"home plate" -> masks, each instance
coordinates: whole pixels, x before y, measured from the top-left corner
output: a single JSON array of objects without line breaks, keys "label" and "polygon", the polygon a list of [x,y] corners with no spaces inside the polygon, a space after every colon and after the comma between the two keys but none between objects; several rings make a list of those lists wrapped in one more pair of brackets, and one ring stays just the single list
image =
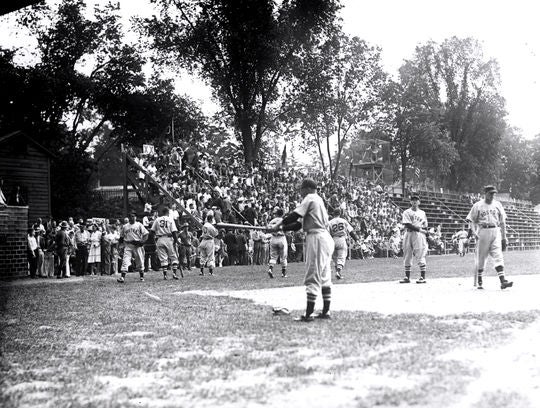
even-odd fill
[{"label": "home plate", "polygon": [[[375,312],[385,314],[418,314],[445,315],[492,312],[503,313],[540,309],[539,293],[540,289],[540,275],[521,275],[506,277],[514,282],[514,287],[502,290],[497,276],[484,277],[484,290],[478,290],[473,286],[472,278],[451,278],[429,279],[426,284],[416,284],[413,279],[410,284],[400,284],[396,281],[333,285],[331,311],[356,311]],[[209,296],[226,296],[251,300],[255,303],[276,307],[283,307],[293,310],[303,310],[305,306],[305,288],[301,286],[296,287],[233,291],[198,291],[182,292],[182,294],[195,294]],[[316,302],[318,307],[323,306],[320,294]]]}]

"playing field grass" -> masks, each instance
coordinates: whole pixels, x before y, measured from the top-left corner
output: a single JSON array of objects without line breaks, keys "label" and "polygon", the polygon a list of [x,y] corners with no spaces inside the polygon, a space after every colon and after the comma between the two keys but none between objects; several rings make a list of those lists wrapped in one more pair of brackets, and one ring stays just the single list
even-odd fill
[{"label": "playing field grass", "polygon": [[[1,297],[0,342],[0,407],[13,407],[365,407],[416,406],[439,407],[535,407],[540,401],[540,358],[535,353],[540,336],[540,311],[534,310],[504,314],[474,313],[437,317],[426,314],[383,314],[359,311],[336,311],[331,321],[318,321],[308,324],[294,322],[291,316],[273,316],[270,308],[250,301],[223,296],[207,296],[181,293],[196,290],[243,290],[302,285],[303,264],[291,264],[288,279],[269,279],[263,266],[218,269],[214,276],[198,276],[198,271],[191,271],[180,281],[163,281],[159,273],[152,272],[143,283],[132,273],[122,286],[112,277],[90,277],[65,280],[39,280],[0,284]],[[345,271],[346,279],[336,284],[381,281],[397,281],[402,275],[401,259],[375,259],[349,262]],[[428,257],[428,279],[469,275],[472,284],[472,254],[462,259],[454,255]],[[536,274],[540,263],[540,251],[506,253],[508,274]],[[488,279],[497,280],[492,270]]]}]

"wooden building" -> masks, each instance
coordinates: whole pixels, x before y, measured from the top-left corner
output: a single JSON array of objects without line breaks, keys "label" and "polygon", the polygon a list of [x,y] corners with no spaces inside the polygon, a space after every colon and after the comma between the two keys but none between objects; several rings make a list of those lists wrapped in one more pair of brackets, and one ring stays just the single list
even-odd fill
[{"label": "wooden building", "polygon": [[43,218],[51,214],[51,195],[50,160],[56,156],[23,132],[18,131],[0,137],[0,177],[3,181],[2,190],[7,199],[9,205],[28,205],[28,215],[29,223],[33,223],[39,217]]}]

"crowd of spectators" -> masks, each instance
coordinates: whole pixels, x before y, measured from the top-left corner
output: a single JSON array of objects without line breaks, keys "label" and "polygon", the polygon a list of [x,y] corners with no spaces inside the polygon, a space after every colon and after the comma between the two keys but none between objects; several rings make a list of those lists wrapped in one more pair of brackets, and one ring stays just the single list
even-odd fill
[{"label": "crowd of spectators", "polygon": [[[337,208],[362,238],[361,242],[351,248],[351,257],[368,258],[375,256],[390,256],[399,252],[391,242],[395,242],[400,230],[401,210],[393,204],[383,186],[363,179],[340,176],[331,181],[326,173],[292,169],[286,167],[270,169],[265,166],[248,167],[237,159],[224,157],[215,157],[203,152],[197,152],[192,146],[184,150],[181,146],[169,147],[135,155],[137,163],[147,171],[155,181],[165,188],[189,213],[199,220],[203,220],[211,211],[217,223],[247,223],[251,225],[267,225],[276,207],[282,208],[285,213],[294,209],[301,200],[296,187],[303,178],[309,176],[317,181],[319,192],[331,213]],[[247,246],[247,255],[243,255],[243,250],[236,256],[236,249],[231,247],[232,240],[229,235],[227,248],[233,255],[234,261],[244,264],[251,261],[258,263],[266,262],[265,256],[254,254],[261,241],[265,250],[268,237],[249,236],[247,244],[239,243],[236,247]],[[289,236],[291,261],[302,258],[297,252],[299,237]],[[245,232],[239,230],[228,232],[237,236],[242,242]],[[148,182],[144,173],[140,172],[141,181]],[[225,237],[228,231],[222,231]]]}]

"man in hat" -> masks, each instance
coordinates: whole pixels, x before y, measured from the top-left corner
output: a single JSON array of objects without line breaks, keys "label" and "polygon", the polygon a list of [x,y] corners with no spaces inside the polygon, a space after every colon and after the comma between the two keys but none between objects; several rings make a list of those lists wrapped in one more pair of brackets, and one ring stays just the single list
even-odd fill
[{"label": "man in hat", "polygon": [[[330,319],[329,313],[331,298],[331,258],[334,248],[334,242],[328,230],[329,226],[328,214],[322,199],[317,193],[317,185],[314,180],[305,178],[299,187],[303,200],[295,210],[283,218],[283,223],[268,230],[272,232],[280,229],[284,231],[304,229],[306,236],[305,244],[306,272],[304,283],[306,287],[307,298],[306,313],[296,321],[310,322],[314,320],[313,314],[316,300],[319,292],[322,292],[323,302],[323,310],[315,317],[323,319]],[[302,224],[297,220],[302,217]]]},{"label": "man in hat", "polygon": [[67,265],[69,253],[69,248],[71,244],[71,240],[67,232],[68,225],[67,221],[62,221],[60,224],[60,230],[56,232],[55,241],[55,249],[58,259],[59,269],[57,278],[60,279],[69,277],[67,270]]},{"label": "man in hat", "polygon": [[186,270],[191,270],[191,260],[193,252],[193,234],[189,230],[189,224],[186,222],[181,225],[181,229],[178,235],[180,246],[179,244],[179,249],[180,261],[188,269]]},{"label": "man in hat", "polygon": [[347,220],[341,217],[341,210],[338,208],[332,211],[333,218],[329,222],[329,230],[334,242],[334,250],[332,258],[335,267],[336,275],[335,275],[337,279],[343,279],[342,270],[344,267],[348,252],[347,235],[359,243],[360,237],[355,233],[353,228]]},{"label": "man in hat", "polygon": [[[177,272],[179,265],[177,253],[175,247],[178,246],[178,233],[176,225],[174,221],[169,215],[169,209],[165,206],[160,209],[160,216],[154,221],[149,234],[149,241],[155,236],[157,237],[156,247],[162,273],[165,281],[167,278],[167,270],[169,263],[171,266],[173,279],[178,279]],[[180,267],[180,272],[183,278],[183,274]]]},{"label": "man in hat", "polygon": [[84,223],[82,219],[78,219],[78,227],[75,233],[76,257],[76,276],[82,276],[86,275],[87,268],[88,264],[88,260],[90,241],[90,233]]},{"label": "man in hat", "polygon": [[138,271],[140,276],[140,281],[144,281],[144,271],[143,271],[145,255],[143,246],[148,236],[148,231],[141,223],[137,221],[137,216],[136,212],[131,212],[128,223],[123,225],[121,229],[119,243],[124,243],[125,245],[121,269],[121,277],[116,280],[120,283],[125,283],[125,276],[131,263],[132,257],[135,261],[135,271]]},{"label": "man in hat", "polygon": [[476,264],[478,289],[483,289],[483,273],[488,255],[493,258],[495,269],[501,282],[501,289],[512,287],[514,283],[505,279],[503,253],[507,248],[506,231],[506,213],[501,203],[493,198],[497,190],[492,184],[484,187],[484,199],[475,203],[468,214],[467,219],[470,223],[470,235],[474,234],[477,238],[476,259]]},{"label": "man in hat", "polygon": [[420,276],[416,283],[421,284],[426,283],[425,277],[426,273],[426,257],[428,249],[427,240],[428,228],[428,222],[425,212],[419,208],[420,200],[418,195],[414,194],[410,198],[411,207],[403,212],[402,223],[406,231],[403,241],[403,250],[404,260],[405,278],[400,281],[400,283],[410,283],[410,276],[412,259],[416,258],[420,271]]}]

